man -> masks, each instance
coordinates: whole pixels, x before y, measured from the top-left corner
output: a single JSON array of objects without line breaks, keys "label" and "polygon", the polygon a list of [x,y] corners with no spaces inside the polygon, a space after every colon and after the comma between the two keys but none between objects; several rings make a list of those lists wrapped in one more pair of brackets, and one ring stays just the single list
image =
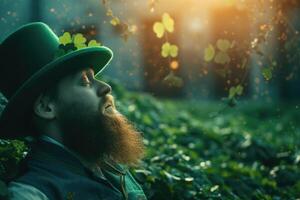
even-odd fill
[{"label": "man", "polygon": [[1,91],[9,100],[0,118],[0,137],[5,138],[20,138],[25,137],[34,139],[31,145],[31,150],[22,163],[20,173],[8,186],[11,199],[51,200],[68,199],[80,200],[85,199],[146,199],[141,187],[134,179],[128,170],[127,166],[134,166],[143,157],[144,147],[140,133],[132,126],[124,116],[117,111],[109,85],[95,78],[107,65],[112,58],[111,50],[102,46],[97,46],[82,48],[76,48],[76,43],[73,39],[68,41],[62,40],[60,41],[48,26],[42,23],[32,23],[21,27],[1,43],[1,54],[5,62],[0,69],[1,74],[7,74],[0,82]]}]

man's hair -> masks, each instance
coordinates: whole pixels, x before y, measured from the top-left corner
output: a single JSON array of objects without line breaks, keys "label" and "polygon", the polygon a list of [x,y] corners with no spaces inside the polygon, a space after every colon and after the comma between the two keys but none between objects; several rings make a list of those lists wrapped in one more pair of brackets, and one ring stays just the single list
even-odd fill
[{"label": "man's hair", "polygon": [[52,84],[54,85],[50,85],[52,86],[48,88],[43,91],[42,93],[48,97],[52,100],[55,100],[53,101],[57,100],[58,94],[58,84]]}]

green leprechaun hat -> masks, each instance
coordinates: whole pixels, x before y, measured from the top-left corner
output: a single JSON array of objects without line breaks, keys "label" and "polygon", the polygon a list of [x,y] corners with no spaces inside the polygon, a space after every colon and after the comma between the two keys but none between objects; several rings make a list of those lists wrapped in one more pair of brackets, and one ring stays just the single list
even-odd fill
[{"label": "green leprechaun hat", "polygon": [[61,42],[55,34],[46,24],[39,22],[34,22],[21,27],[10,35],[1,43],[0,48],[1,65],[0,68],[0,91],[4,94],[8,101],[0,117],[0,139],[14,139],[26,136],[34,136],[36,133],[32,129],[30,121],[34,101],[43,90],[55,83],[65,76],[71,73],[84,68],[91,67],[94,69],[96,75],[100,73],[107,65],[111,60],[113,56],[113,52],[108,48],[103,46],[97,46],[96,41],[91,41],[88,46],[85,43],[86,39],[80,34],[76,36],[79,43],[78,45],[67,33],[61,38]]}]

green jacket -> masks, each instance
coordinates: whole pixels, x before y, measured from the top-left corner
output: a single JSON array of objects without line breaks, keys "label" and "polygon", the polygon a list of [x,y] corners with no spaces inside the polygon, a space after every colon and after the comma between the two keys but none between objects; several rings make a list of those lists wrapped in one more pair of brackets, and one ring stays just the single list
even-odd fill
[{"label": "green jacket", "polygon": [[140,185],[135,180],[129,171],[125,167],[115,163],[107,162],[104,168],[98,169],[98,171],[92,171],[71,152],[61,144],[49,137],[43,137],[33,146],[32,150],[26,158],[23,164],[24,171],[12,182],[8,186],[11,200],[64,200],[96,200],[104,199],[111,200],[124,199],[133,200],[137,199],[141,200],[145,200],[146,197]]}]

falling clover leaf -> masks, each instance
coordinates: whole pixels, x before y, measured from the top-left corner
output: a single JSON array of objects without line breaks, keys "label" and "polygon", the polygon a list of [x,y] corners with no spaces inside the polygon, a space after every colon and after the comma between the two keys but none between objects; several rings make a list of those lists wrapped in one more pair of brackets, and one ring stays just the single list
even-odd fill
[{"label": "falling clover leaf", "polygon": [[231,99],[235,97],[236,95],[240,95],[239,96],[243,94],[243,90],[244,90],[243,86],[239,84],[240,85],[235,86],[237,87],[232,86],[229,90],[229,94],[228,98]]},{"label": "falling clover leaf", "polygon": [[116,26],[120,24],[120,19],[117,17],[113,17],[110,22],[113,26]]},{"label": "falling clover leaf", "polygon": [[175,31],[174,30],[174,21],[170,16],[168,13],[164,13],[162,17],[162,22],[155,22],[153,26],[153,31],[157,34],[155,35],[159,38],[162,38],[164,34],[166,31],[171,32]]},{"label": "falling clover leaf", "polygon": [[210,62],[214,57],[215,55],[215,51],[214,47],[210,44],[205,50],[204,55],[204,59],[206,62]]},{"label": "falling clover leaf", "polygon": [[101,43],[99,43],[95,40],[91,40],[90,42],[89,40],[88,47],[102,46],[101,45]]},{"label": "falling clover leaf", "polygon": [[233,86],[232,86],[229,91],[229,95],[228,98],[230,99],[234,97],[236,93],[235,91],[235,87]]},{"label": "falling clover leaf", "polygon": [[110,9],[108,9],[106,13],[107,16],[113,16],[113,11]]},{"label": "falling clover leaf", "polygon": [[174,30],[174,21],[170,16],[168,13],[164,13],[162,17],[162,22],[164,26],[165,29],[169,32],[173,32]]},{"label": "falling clover leaf", "polygon": [[75,35],[74,38],[74,44],[77,49],[80,49],[86,47],[85,41],[86,43],[86,38],[80,33],[79,33]]},{"label": "falling clover leaf", "polygon": [[219,39],[217,42],[217,46],[219,50],[223,52],[227,52],[227,50],[231,47],[231,43],[227,40],[223,39]]},{"label": "falling clover leaf", "polygon": [[219,51],[215,57],[214,61],[218,64],[224,64],[229,63],[231,59],[230,59],[229,55],[225,52]]},{"label": "falling clover leaf", "polygon": [[179,77],[175,75],[173,71],[169,71],[171,72],[163,79],[163,83],[167,84],[169,86],[173,86],[179,88],[183,85],[183,81],[182,78]]},{"label": "falling clover leaf", "polygon": [[234,44],[229,41],[225,39],[218,39],[218,41],[216,43],[216,47],[215,47],[211,44],[205,49],[204,56],[204,60],[207,62],[209,62],[213,60],[214,58],[214,62],[218,64],[226,64],[230,62],[231,60],[231,59],[227,52],[230,47],[231,49],[233,45]]},{"label": "falling clover leaf", "polygon": [[170,56],[172,57],[176,57],[178,54],[178,47],[176,45],[172,45],[168,42],[165,42],[162,46],[161,55],[166,58],[166,57]]},{"label": "falling clover leaf", "polygon": [[232,46],[231,42],[225,39],[218,39],[218,41],[216,43],[216,47],[219,51],[216,53],[215,58],[214,55],[215,54],[215,50],[211,44],[205,51],[205,60],[208,62],[213,59],[213,57],[214,57],[214,61],[215,63],[220,64],[226,64],[230,62],[231,60],[227,52],[229,48],[233,47]]},{"label": "falling clover leaf", "polygon": [[71,43],[72,43],[72,39],[70,33],[69,32],[65,32],[62,36],[59,37],[59,42],[64,45]]},{"label": "falling clover leaf", "polygon": [[243,89],[243,86],[239,85],[238,85],[236,87],[236,94],[241,95],[242,95],[244,87]]},{"label": "falling clover leaf", "polygon": [[160,38],[162,38],[164,34],[164,27],[162,23],[160,22],[156,22],[153,27],[153,31],[155,32],[157,37]]},{"label": "falling clover leaf", "polygon": [[272,77],[272,73],[273,69],[271,67],[267,67],[267,68],[262,69],[262,74],[267,81],[269,81]]}]

